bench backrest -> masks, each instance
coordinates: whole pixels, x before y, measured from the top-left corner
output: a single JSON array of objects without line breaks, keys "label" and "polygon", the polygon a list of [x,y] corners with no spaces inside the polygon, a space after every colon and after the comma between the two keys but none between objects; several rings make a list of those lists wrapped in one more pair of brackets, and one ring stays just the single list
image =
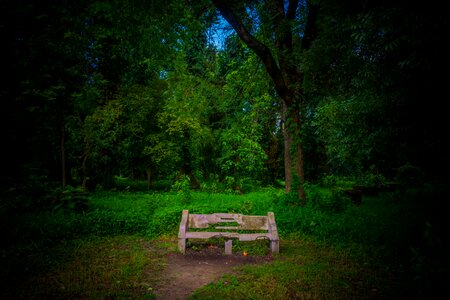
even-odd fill
[{"label": "bench backrest", "polygon": [[[190,228],[197,228],[202,229],[212,227],[215,229],[224,230],[258,230],[269,231],[268,216],[248,216],[240,214],[220,213],[215,213],[213,214],[188,214],[187,227]],[[213,226],[221,223],[227,223],[226,226]]]}]

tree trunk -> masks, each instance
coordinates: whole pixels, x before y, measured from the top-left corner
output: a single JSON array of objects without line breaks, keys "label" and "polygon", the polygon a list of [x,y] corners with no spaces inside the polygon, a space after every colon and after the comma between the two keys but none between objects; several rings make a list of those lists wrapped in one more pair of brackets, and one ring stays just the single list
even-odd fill
[{"label": "tree trunk", "polygon": [[287,123],[288,113],[287,114],[288,108],[284,101],[283,104],[283,117],[284,121],[282,127],[283,134],[284,140],[284,159],[285,181],[285,193],[287,194],[291,192],[292,178],[292,161],[291,156],[292,140],[292,136],[289,132],[289,127]]},{"label": "tree trunk", "polygon": [[90,145],[88,144],[85,145],[85,150],[82,157],[81,169],[82,179],[82,189],[83,191],[87,191],[87,165],[86,167],[88,156],[89,158],[90,150]]},{"label": "tree trunk", "polygon": [[61,153],[61,167],[62,187],[64,191],[66,188],[67,183],[66,174],[66,163],[65,144],[65,125],[63,120],[61,123],[61,137],[60,141]]},{"label": "tree trunk", "polygon": [[[285,179],[285,192],[287,193],[291,192],[294,184],[299,196],[300,201],[303,206],[306,204],[306,194],[304,189],[305,175],[304,177],[303,154],[302,145],[299,140],[301,127],[300,112],[296,106],[292,107],[288,107],[286,103],[283,100],[283,116],[284,120],[283,127],[284,143],[285,147],[284,151]],[[293,170],[295,171],[296,181],[293,180]]]},{"label": "tree trunk", "polygon": [[152,184],[151,169],[149,166],[146,171],[147,175],[147,185],[149,191],[150,189]]}]

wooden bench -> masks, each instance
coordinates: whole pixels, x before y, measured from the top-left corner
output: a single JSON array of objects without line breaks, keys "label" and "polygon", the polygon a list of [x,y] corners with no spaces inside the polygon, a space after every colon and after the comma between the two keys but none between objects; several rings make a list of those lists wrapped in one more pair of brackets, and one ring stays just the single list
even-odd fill
[{"label": "wooden bench", "polygon": [[[279,253],[279,239],[274,214],[273,212],[268,212],[267,216],[255,216],[227,213],[201,214],[189,214],[188,210],[183,210],[179,229],[178,240],[178,247],[180,252],[185,254],[186,248],[186,241],[189,239],[200,239],[221,238],[225,238],[225,254],[229,255],[232,254],[232,240],[237,239],[240,241],[252,241],[262,239],[266,239],[270,241],[270,246],[272,253]],[[203,231],[206,229],[212,229],[212,231]],[[226,225],[224,226],[216,226],[218,225]],[[237,231],[245,231],[242,233]]]}]

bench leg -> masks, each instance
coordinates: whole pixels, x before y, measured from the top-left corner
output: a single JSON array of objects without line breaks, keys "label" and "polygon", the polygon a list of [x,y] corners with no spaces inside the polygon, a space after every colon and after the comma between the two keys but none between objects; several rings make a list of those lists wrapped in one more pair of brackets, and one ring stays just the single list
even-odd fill
[{"label": "bench leg", "polygon": [[279,253],[279,241],[277,240],[275,241],[270,241],[270,245],[272,253]]},{"label": "bench leg", "polygon": [[186,246],[186,239],[184,238],[179,238],[178,241],[178,247],[179,251],[183,254],[185,254]]},{"label": "bench leg", "polygon": [[225,255],[231,255],[232,253],[232,239],[228,239],[230,240],[226,240],[225,243]]}]

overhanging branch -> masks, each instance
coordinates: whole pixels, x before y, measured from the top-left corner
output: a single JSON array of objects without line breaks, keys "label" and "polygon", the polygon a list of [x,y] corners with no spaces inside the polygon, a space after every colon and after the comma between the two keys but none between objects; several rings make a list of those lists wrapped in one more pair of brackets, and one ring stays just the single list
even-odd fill
[{"label": "overhanging branch", "polygon": [[270,49],[253,36],[245,27],[240,19],[236,15],[231,8],[229,4],[222,0],[212,0],[213,4],[217,7],[222,16],[233,28],[240,38],[248,47],[254,51],[257,56],[261,59],[269,75],[274,83],[275,89],[280,97],[286,100],[286,96],[289,92],[281,71],[270,50]]}]

